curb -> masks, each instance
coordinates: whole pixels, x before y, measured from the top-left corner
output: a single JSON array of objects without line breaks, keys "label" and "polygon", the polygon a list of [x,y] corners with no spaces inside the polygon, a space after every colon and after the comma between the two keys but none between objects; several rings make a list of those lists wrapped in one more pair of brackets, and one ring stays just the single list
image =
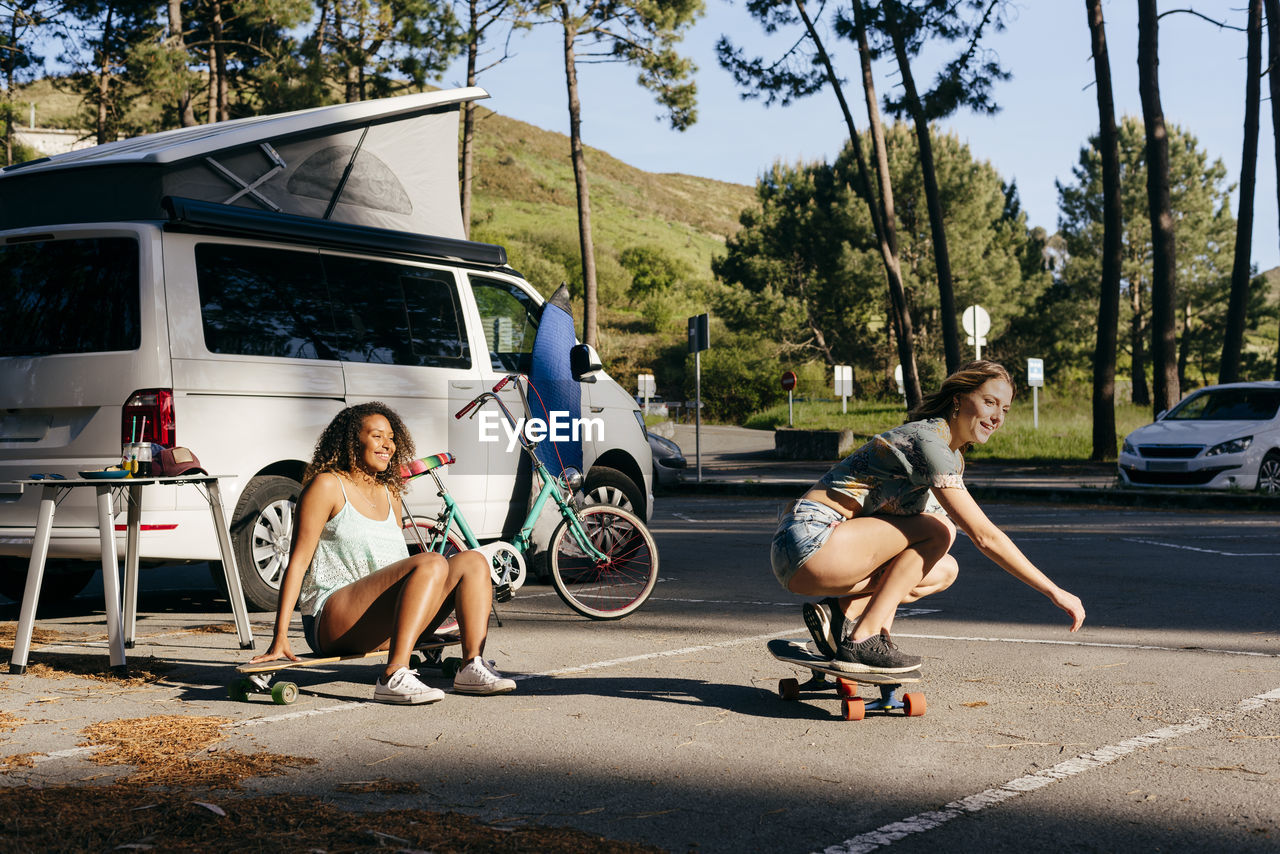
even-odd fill
[{"label": "curb", "polygon": [[[1280,497],[1233,493],[1151,492],[1137,490],[1108,488],[971,485],[968,490],[978,500],[1029,503],[1035,502],[1059,504],[1246,512],[1271,512],[1280,514]],[[797,498],[812,482],[759,482],[704,479],[701,483],[687,481],[663,491],[662,495],[726,495],[765,498]]]}]

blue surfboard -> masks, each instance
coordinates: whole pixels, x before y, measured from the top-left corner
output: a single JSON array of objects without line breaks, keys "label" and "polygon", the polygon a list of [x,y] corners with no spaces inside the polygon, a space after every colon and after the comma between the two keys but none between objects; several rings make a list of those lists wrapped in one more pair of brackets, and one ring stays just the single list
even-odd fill
[{"label": "blue surfboard", "polygon": [[[544,306],[534,342],[529,380],[531,387],[529,402],[532,415],[550,423],[552,412],[558,421],[572,421],[581,417],[581,386],[573,377],[570,366],[570,350],[576,343],[575,327],[570,308],[570,299],[567,286],[562,284]],[[559,475],[566,466],[582,469],[583,457],[581,439],[573,442],[571,438],[565,441],[544,441],[537,448],[538,457],[554,475]]]}]

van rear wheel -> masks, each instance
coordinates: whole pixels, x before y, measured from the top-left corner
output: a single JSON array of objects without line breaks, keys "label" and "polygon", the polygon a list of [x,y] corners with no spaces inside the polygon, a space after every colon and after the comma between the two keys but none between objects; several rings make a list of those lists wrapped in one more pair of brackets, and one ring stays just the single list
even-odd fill
[{"label": "van rear wheel", "polygon": [[296,508],[302,485],[292,478],[280,476],[260,476],[252,478],[238,501],[230,527],[234,553],[248,607],[261,611],[271,611],[276,608],[279,590],[289,558]]}]

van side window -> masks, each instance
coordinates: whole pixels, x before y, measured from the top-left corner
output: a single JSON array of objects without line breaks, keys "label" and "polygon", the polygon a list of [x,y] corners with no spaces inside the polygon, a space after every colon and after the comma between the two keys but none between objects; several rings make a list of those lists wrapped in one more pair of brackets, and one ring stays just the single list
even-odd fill
[{"label": "van side window", "polygon": [[481,318],[492,367],[498,371],[528,372],[531,368],[532,349],[542,307],[523,290],[507,282],[473,276],[470,280]]},{"label": "van side window", "polygon": [[455,280],[451,274],[443,271],[375,260],[325,255],[323,261],[336,329],[334,345],[343,361],[378,363],[426,367],[470,368],[471,363]]},{"label": "van side window", "polygon": [[0,356],[7,357],[137,350],[141,343],[139,312],[139,251],[136,239],[128,237],[19,241],[0,246]]},{"label": "van side window", "polygon": [[333,337],[333,323],[324,283],[323,273],[317,253],[208,243],[197,245],[195,255],[206,348],[213,353],[333,360],[339,358],[327,341]]}]

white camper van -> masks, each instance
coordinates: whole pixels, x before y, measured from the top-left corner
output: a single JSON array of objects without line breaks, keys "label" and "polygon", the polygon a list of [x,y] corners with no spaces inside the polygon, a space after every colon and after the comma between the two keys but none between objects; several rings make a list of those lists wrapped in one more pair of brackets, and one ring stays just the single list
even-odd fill
[{"label": "white camper van", "polygon": [[[191,448],[209,474],[222,475],[237,560],[250,606],[273,609],[291,538],[293,505],[319,432],[340,408],[366,400],[383,400],[403,416],[421,456],[448,450],[459,460],[442,475],[481,540],[509,537],[526,512],[530,486],[519,449],[485,435],[477,421],[455,420],[452,414],[510,370],[527,371],[544,299],[509,265],[503,248],[464,240],[456,190],[459,105],[488,95],[471,87],[164,132],[9,167],[0,174],[0,593],[19,599],[24,581],[39,495],[12,482],[36,474],[72,474],[113,464],[145,419],[142,442]],[[652,511],[651,460],[642,419],[632,398],[600,370],[581,387],[581,413],[599,422],[580,448],[587,489],[628,503],[644,519]],[[146,564],[216,560],[219,552],[203,499],[193,491],[151,485],[142,520],[141,557]],[[75,595],[94,573],[99,556],[93,495],[77,489],[58,510],[45,589],[55,597]],[[418,517],[436,513],[435,491],[419,487],[407,496]]]}]

